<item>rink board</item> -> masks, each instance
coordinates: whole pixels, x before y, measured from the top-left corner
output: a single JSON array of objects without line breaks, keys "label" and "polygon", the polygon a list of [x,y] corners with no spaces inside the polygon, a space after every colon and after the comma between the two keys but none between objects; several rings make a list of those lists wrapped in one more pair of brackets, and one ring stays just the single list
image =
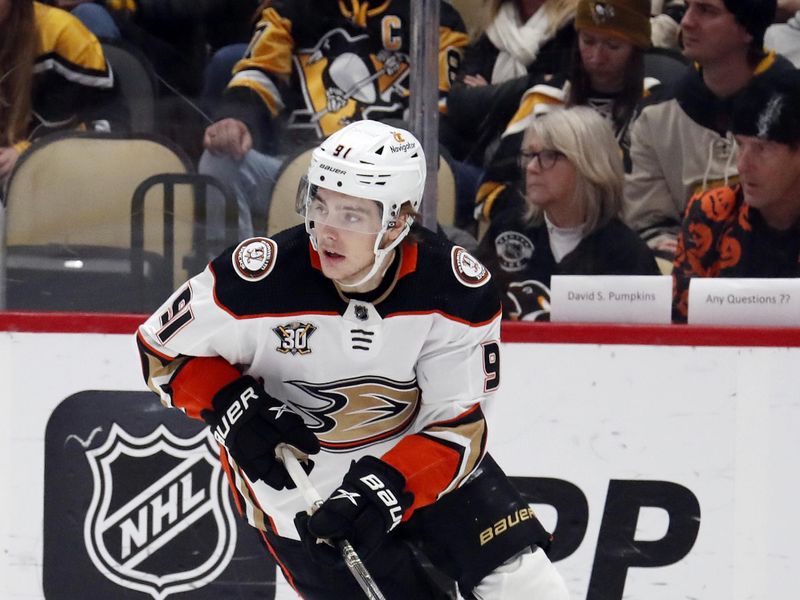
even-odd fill
[{"label": "rink board", "polygon": [[[533,326],[504,328],[501,389],[487,409],[490,420],[490,449],[532,501],[543,522],[557,534],[553,550],[574,599],[732,599],[786,597],[800,586],[796,471],[797,433],[800,429],[800,331]],[[142,382],[132,333],[137,317],[21,317],[0,316],[4,428],[0,451],[3,488],[0,515],[0,599],[59,599],[84,597],[200,599],[222,597],[285,599],[294,597],[262,557],[250,531],[237,520],[207,454],[202,428],[161,407]],[[205,459],[187,459],[191,444]],[[197,540],[198,529],[211,539]]]}]

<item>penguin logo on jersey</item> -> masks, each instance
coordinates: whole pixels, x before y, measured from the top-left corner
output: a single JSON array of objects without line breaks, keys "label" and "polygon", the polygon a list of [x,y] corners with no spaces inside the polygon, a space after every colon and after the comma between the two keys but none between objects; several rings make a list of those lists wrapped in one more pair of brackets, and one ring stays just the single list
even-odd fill
[{"label": "penguin logo on jersey", "polygon": [[[119,585],[149,595],[155,600],[162,600],[169,595],[198,589],[215,580],[227,567],[234,553],[237,540],[237,529],[224,474],[217,457],[217,445],[207,429],[188,439],[179,438],[162,424],[145,437],[135,437],[114,423],[104,444],[86,452],[93,479],[93,494],[84,522],[84,542],[92,563],[105,577]],[[188,543],[195,529],[216,533],[209,545]]]},{"label": "penguin logo on jersey", "polygon": [[234,269],[239,276],[246,281],[254,282],[264,279],[273,270],[277,253],[277,246],[274,241],[268,238],[257,237],[242,241],[233,252],[232,261]]},{"label": "penguin logo on jersey", "polygon": [[604,2],[597,2],[591,5],[591,16],[594,23],[600,25],[610,21],[615,18],[615,11],[613,6]]},{"label": "penguin logo on jersey", "polygon": [[416,381],[397,381],[381,377],[360,377],[323,383],[315,383],[303,381],[287,381],[305,394],[291,399],[293,408],[304,416],[305,423],[319,438],[321,446],[331,451],[350,451],[354,448],[368,446],[399,435],[406,431],[416,417],[420,407],[420,391]]},{"label": "penguin logo on jersey", "polygon": [[479,287],[488,282],[491,277],[490,273],[481,262],[476,259],[463,248],[459,246],[454,246],[451,253],[452,265],[453,271],[459,281],[464,285],[468,287]]},{"label": "penguin logo on jersey", "polygon": [[282,354],[296,354],[305,355],[311,353],[308,343],[310,336],[318,329],[315,325],[308,323],[293,322],[286,325],[282,325],[275,328],[273,330],[280,340],[280,345],[275,349]]},{"label": "penguin logo on jersey", "polygon": [[[326,33],[314,47],[297,50],[293,58],[301,83],[306,107],[292,112],[289,118],[289,127],[297,129],[313,129],[318,137],[326,137],[351,122],[363,119],[381,120],[387,117],[399,116],[407,103],[409,68],[409,55],[398,51],[402,44],[398,33],[384,40],[384,48],[375,53],[368,34],[352,35],[344,29],[336,28]],[[397,31],[401,30],[398,17],[392,17],[397,23]]]},{"label": "penguin logo on jersey", "polygon": [[528,280],[519,282],[513,282],[508,285],[506,295],[513,307],[508,312],[510,319],[515,320],[535,321],[546,320],[550,312],[550,290],[545,284],[535,280]]}]

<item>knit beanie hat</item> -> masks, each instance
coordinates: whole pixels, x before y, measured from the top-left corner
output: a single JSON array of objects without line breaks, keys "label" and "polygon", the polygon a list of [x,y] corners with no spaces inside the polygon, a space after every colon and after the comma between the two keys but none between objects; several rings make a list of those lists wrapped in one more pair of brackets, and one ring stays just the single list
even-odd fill
[{"label": "knit beanie hat", "polygon": [[[647,48],[651,47],[650,0],[580,0],[577,7],[575,22],[575,29],[579,31],[583,29],[587,29],[616,34],[625,40],[640,48]],[[738,0],[728,0],[733,2]],[[755,2],[759,0],[749,0]]]},{"label": "knit beanie hat", "polygon": [[795,146],[800,145],[800,71],[792,71],[777,78],[756,77],[736,98],[733,111],[732,130],[734,134],[757,137],[764,140]]},{"label": "knit beanie hat", "polygon": [[764,35],[766,30],[773,22],[775,18],[777,6],[777,0],[723,0],[725,6],[728,11],[733,14],[736,20],[753,38],[753,46],[759,49],[763,48]]}]

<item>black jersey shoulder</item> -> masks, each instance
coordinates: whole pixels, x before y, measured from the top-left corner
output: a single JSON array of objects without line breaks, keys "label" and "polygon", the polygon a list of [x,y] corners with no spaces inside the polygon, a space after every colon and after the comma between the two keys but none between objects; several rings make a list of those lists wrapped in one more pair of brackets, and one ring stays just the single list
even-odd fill
[{"label": "black jersey shoulder", "polygon": [[381,307],[381,312],[387,314],[409,312],[438,312],[453,318],[471,323],[483,323],[493,318],[500,311],[500,296],[488,270],[476,259],[464,249],[454,245],[444,235],[436,234],[424,228],[414,228],[417,250],[416,269],[400,278],[396,287]]},{"label": "black jersey shoulder", "polygon": [[312,266],[309,256],[308,237],[302,224],[269,238],[253,237],[229,248],[211,262],[210,267],[215,277],[215,293],[217,302],[234,315],[244,317],[265,314],[283,314],[299,312],[342,312],[345,307],[330,281]]}]

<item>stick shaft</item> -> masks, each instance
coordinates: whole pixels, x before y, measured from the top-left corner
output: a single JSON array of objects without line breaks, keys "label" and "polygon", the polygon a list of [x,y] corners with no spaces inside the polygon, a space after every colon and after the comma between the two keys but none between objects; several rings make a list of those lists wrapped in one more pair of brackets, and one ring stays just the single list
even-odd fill
[{"label": "stick shaft", "polygon": [[[277,455],[282,461],[291,478],[301,492],[305,500],[311,508],[312,512],[322,504],[323,500],[315,488],[289,445],[281,444],[276,449]],[[362,561],[350,543],[346,540],[340,540],[337,544],[346,566],[369,600],[386,600],[382,593]]]}]

